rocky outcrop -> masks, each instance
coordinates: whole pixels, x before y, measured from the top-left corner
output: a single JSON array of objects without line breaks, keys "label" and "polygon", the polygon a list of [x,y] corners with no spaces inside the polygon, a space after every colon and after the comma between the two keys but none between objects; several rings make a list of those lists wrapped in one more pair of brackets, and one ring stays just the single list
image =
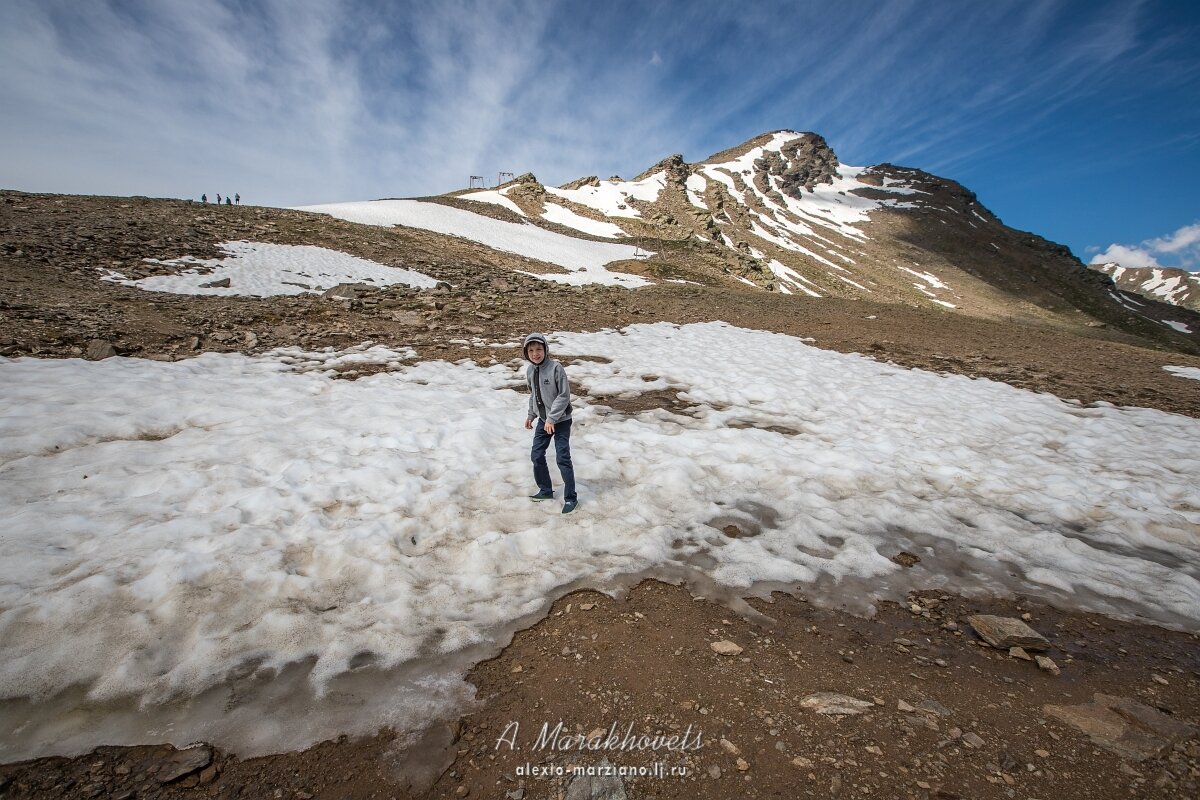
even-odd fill
[{"label": "rocky outcrop", "polygon": [[593,187],[600,187],[600,182],[597,176],[593,175],[582,177],[557,187],[564,190],[574,190],[590,186]]},{"label": "rocky outcrop", "polygon": [[819,183],[832,183],[833,177],[837,175],[838,159],[823,137],[814,133],[805,133],[799,138],[787,143],[778,151],[769,151],[754,163],[756,173],[779,177],[781,191],[794,198],[800,198],[802,189],[810,191]]},{"label": "rocky outcrop", "polygon": [[634,180],[639,181],[646,179],[659,172],[665,172],[667,182],[683,184],[691,173],[691,166],[685,162],[681,154],[674,154],[662,160],[638,175]]}]

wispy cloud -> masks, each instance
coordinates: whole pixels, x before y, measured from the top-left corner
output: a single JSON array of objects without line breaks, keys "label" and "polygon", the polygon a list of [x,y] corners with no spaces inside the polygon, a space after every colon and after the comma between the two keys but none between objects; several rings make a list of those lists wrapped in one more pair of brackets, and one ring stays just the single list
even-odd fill
[{"label": "wispy cloud", "polygon": [[1200,222],[1182,227],[1165,236],[1145,240],[1136,245],[1112,244],[1105,250],[1094,255],[1091,260],[1092,264],[1115,263],[1125,267],[1173,267],[1191,271],[1200,270]]},{"label": "wispy cloud", "polygon": [[[825,2],[766,2],[737,6],[713,2],[664,3],[504,0],[418,4],[334,0],[6,0],[0,4],[0,184],[33,190],[181,195],[239,192],[252,202],[288,204],[434,193],[464,186],[469,175],[528,170],[555,184],[585,174],[633,174],[674,151],[696,160],[765,130],[785,127],[821,131],[848,162],[890,161],[949,171],[1004,150],[1029,148],[1075,104],[1116,102],[1115,81],[1155,70],[1181,83],[1199,78],[1200,61],[1178,45],[1192,32],[1184,25],[1150,36],[1145,2],[932,3],[915,0],[851,5],[830,15]],[[1187,134],[1176,130],[1140,142],[1139,147],[1187,148]]]}]

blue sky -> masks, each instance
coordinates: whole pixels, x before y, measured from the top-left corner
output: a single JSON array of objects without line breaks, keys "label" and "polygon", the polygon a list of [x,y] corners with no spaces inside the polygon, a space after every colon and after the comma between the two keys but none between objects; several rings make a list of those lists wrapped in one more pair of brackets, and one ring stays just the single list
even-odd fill
[{"label": "blue sky", "polygon": [[250,203],[284,205],[437,193],[465,186],[469,175],[532,171],[547,184],[591,174],[632,176],[674,151],[692,162],[770,129],[819,131],[847,164],[900,163],[959,180],[1009,224],[1066,244],[1085,261],[1102,252],[1170,266],[1200,267],[1200,4],[1188,2],[937,2],[750,2],[553,2],[549,0],[415,3],[356,0],[128,0],[2,0],[0,12],[0,186],[33,191],[190,197],[238,192]]}]

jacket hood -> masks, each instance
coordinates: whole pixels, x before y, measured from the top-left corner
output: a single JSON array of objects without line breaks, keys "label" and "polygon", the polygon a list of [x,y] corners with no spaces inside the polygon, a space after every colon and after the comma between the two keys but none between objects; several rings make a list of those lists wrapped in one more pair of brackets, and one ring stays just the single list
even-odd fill
[{"label": "jacket hood", "polygon": [[528,350],[529,345],[534,342],[538,342],[542,344],[544,349],[545,355],[543,360],[543,364],[550,359],[550,349],[546,337],[539,333],[531,333],[525,337],[523,344],[523,357],[529,361]]}]

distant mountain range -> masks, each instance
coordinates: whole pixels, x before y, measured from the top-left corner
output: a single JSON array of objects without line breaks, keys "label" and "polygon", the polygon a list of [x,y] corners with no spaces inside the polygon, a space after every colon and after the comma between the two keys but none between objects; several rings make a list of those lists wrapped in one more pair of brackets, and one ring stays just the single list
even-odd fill
[{"label": "distant mountain range", "polygon": [[1121,266],[1115,263],[1091,264],[1091,268],[1111,277],[1115,285],[1125,291],[1170,304],[1179,306],[1200,312],[1200,275],[1180,269],[1170,268],[1130,268]]},{"label": "distant mountain range", "polygon": [[858,168],[842,163],[821,135],[784,130],[765,133],[695,164],[673,154],[631,180],[586,176],[558,187],[544,186],[530,173],[493,189],[455,192],[438,200],[516,221],[520,219],[570,235],[601,240],[630,239],[657,255],[641,267],[646,276],[708,283],[734,281],[757,288],[811,298],[856,298],[940,308],[952,313],[1071,326],[1110,326],[1155,339],[1193,339],[1200,330],[1200,316],[1175,294],[1132,296],[1130,282],[1085,266],[1065,247],[1007,226],[960,183],[918,170],[889,164]]}]

